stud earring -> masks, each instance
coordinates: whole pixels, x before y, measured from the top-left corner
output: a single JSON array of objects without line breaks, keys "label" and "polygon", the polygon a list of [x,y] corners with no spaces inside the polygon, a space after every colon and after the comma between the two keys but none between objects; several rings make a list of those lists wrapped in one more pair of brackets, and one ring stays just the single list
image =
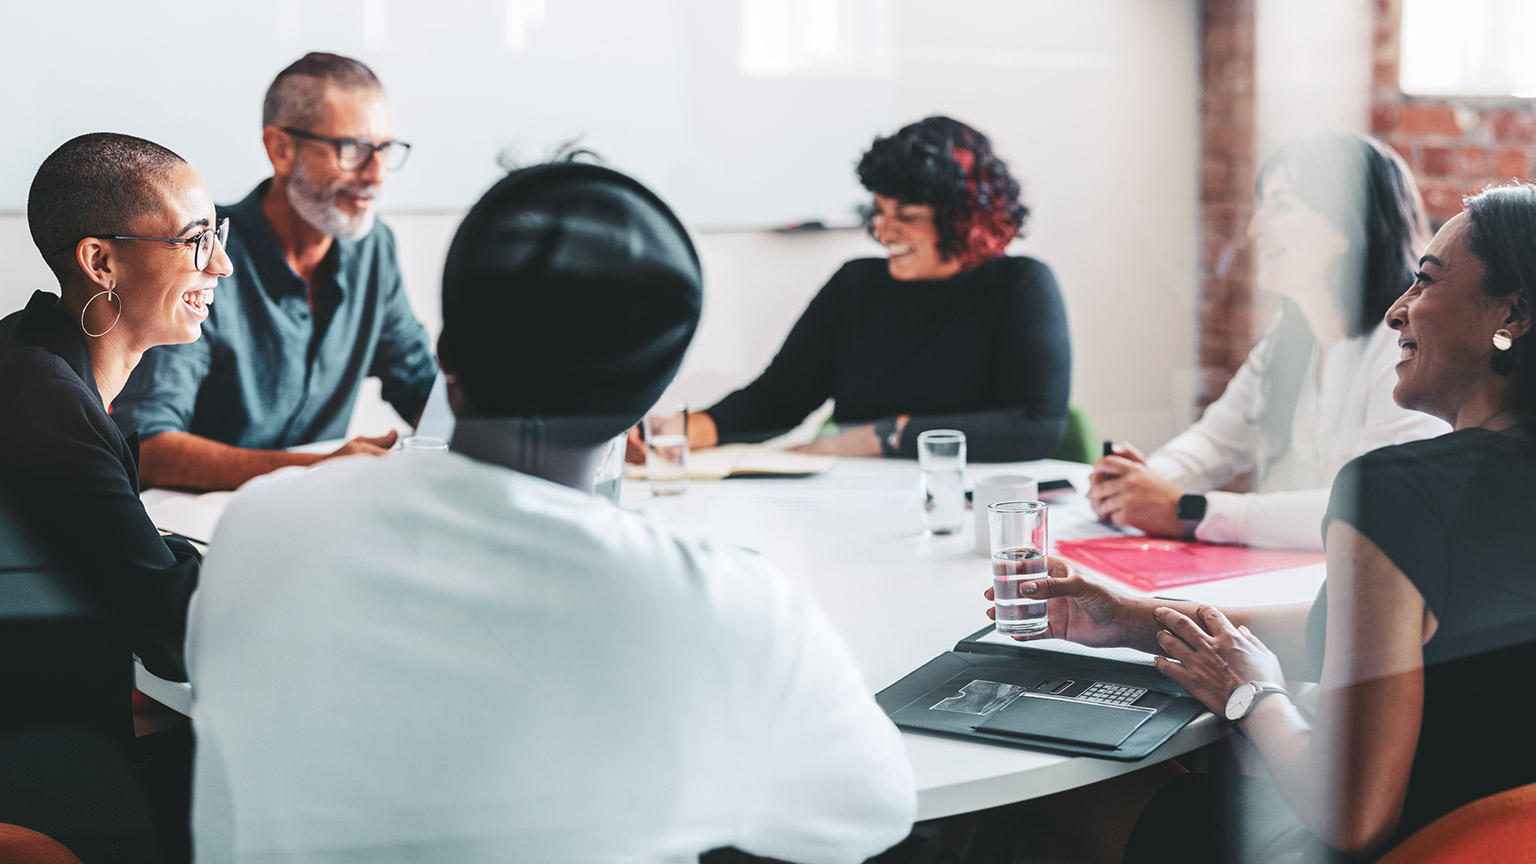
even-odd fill
[{"label": "stud earring", "polygon": [[1490,359],[1491,366],[1498,375],[1510,375],[1515,365],[1515,358],[1511,350],[1514,340],[1512,334],[1506,329],[1501,328],[1492,335],[1492,342],[1495,350]]}]

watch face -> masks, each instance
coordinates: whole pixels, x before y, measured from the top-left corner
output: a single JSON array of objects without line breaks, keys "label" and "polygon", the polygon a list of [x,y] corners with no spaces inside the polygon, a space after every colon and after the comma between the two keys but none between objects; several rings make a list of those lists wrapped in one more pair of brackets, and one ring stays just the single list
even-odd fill
[{"label": "watch face", "polygon": [[1238,720],[1246,716],[1252,705],[1256,694],[1256,688],[1250,683],[1245,683],[1236,688],[1230,696],[1225,708],[1225,717],[1230,721]]},{"label": "watch face", "polygon": [[1188,494],[1181,496],[1177,503],[1176,517],[1181,520],[1201,520],[1205,517],[1208,504],[1206,496],[1197,494]]}]

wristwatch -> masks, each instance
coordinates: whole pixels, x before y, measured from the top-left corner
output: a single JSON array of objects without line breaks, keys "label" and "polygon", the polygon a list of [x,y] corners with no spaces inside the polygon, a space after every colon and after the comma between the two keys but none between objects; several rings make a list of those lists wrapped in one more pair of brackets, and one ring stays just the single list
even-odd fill
[{"label": "wristwatch", "polygon": [[1207,511],[1208,503],[1206,496],[1202,494],[1185,494],[1179,498],[1176,511],[1177,518],[1183,523],[1183,540],[1192,541],[1196,539],[1195,533],[1198,526],[1205,516]]},{"label": "wristwatch", "polygon": [[1263,696],[1273,693],[1285,694],[1289,698],[1288,692],[1281,685],[1263,681],[1251,681],[1240,685],[1232,692],[1226,704],[1224,713],[1227,720],[1234,722],[1241,720],[1250,714],[1256,704]]},{"label": "wristwatch", "polygon": [[879,419],[873,424],[875,433],[879,441],[883,457],[894,457],[899,456],[898,418],[894,417]]}]

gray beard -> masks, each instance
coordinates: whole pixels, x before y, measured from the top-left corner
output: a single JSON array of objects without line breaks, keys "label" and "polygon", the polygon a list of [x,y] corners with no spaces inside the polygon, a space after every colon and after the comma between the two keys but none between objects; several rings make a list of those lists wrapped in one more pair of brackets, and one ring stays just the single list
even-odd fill
[{"label": "gray beard", "polygon": [[295,211],[315,228],[329,236],[352,240],[360,239],[371,231],[375,220],[375,214],[372,208],[356,216],[347,216],[335,206],[340,185],[328,188],[311,183],[300,166],[294,173],[289,183],[289,199]]}]

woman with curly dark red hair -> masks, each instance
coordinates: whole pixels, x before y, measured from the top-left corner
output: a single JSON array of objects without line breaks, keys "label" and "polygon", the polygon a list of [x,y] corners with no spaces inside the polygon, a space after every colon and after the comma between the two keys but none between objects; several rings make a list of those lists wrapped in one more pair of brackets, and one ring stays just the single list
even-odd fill
[{"label": "woman with curly dark red hair", "polygon": [[1029,212],[1020,200],[1020,188],[985,136],[963,123],[936,115],[876,140],[857,166],[861,182],[875,197],[868,230],[887,249],[886,259],[860,259],[845,264],[810,303],[768,368],[752,383],[691,418],[689,439],[694,448],[725,442],[763,440],[793,428],[830,396],[840,432],[798,449],[853,456],[915,456],[917,435],[926,429],[949,428],[965,431],[972,460],[1015,461],[1050,456],[1062,437],[1070,384],[1070,347],[1063,304],[1051,269],[1033,258],[1004,256],[1005,247],[1021,234]]}]

